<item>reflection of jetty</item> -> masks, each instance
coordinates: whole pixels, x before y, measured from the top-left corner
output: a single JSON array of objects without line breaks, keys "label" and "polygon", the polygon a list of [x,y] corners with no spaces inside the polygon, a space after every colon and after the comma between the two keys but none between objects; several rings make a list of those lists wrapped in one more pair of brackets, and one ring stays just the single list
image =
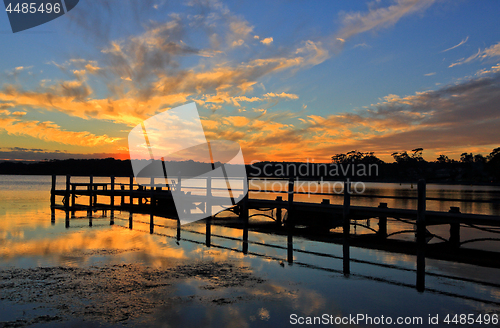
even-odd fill
[{"label": "reflection of jetty", "polygon": [[[463,248],[459,245],[476,241],[499,241],[499,238],[478,238],[471,240],[460,240],[460,227],[466,226],[493,233],[500,233],[500,217],[495,216],[460,213],[459,207],[451,207],[449,212],[426,211],[426,186],[424,181],[418,182],[418,197],[405,197],[419,201],[416,210],[389,208],[385,202],[376,207],[351,206],[351,196],[347,182],[344,189],[342,205],[331,204],[328,198],[319,203],[303,202],[294,201],[294,195],[305,193],[295,190],[296,179],[288,179],[287,191],[249,190],[250,197],[246,197],[236,205],[227,204],[227,209],[237,215],[223,218],[211,217],[205,220],[206,228],[206,245],[211,246],[211,228],[213,224],[222,225],[242,230],[242,240],[232,237],[216,236],[243,242],[243,253],[248,253],[249,240],[248,235],[249,230],[286,235],[288,240],[287,261],[292,264],[295,251],[304,252],[293,248],[293,236],[300,235],[313,240],[343,244],[343,274],[350,274],[349,248],[353,246],[405,254],[417,255],[417,289],[423,290],[425,285],[425,257],[496,268],[500,268],[497,252]],[[114,224],[114,211],[124,210],[130,212],[129,229],[133,224],[133,213],[144,213],[150,215],[150,233],[155,233],[154,216],[177,220],[177,239],[181,240],[181,226],[176,214],[172,193],[179,192],[193,202],[193,210],[210,212],[209,207],[213,199],[217,199],[217,190],[222,189],[212,187],[212,181],[206,180],[203,187],[184,186],[180,177],[172,185],[158,184],[156,178],[151,178],[149,185],[134,183],[134,177],[130,178],[127,184],[115,183],[115,177],[109,177],[107,183],[94,183],[93,177],[88,177],[88,182],[71,183],[71,176],[66,176],[65,189],[57,189],[56,176],[52,177],[51,203],[53,216],[56,209],[66,210],[66,227],[70,227],[70,212],[73,218],[76,211],[86,211],[92,226],[93,211],[111,212],[110,223]],[[425,228],[432,225],[450,225],[450,234],[448,239],[429,233]],[[388,224],[395,221],[411,224],[412,229],[388,233]],[[272,200],[252,198],[262,192],[283,193],[288,195],[285,201],[281,195]],[[415,233],[417,242],[389,239],[393,235],[403,233]],[[374,233],[354,236],[350,232],[352,226],[363,226]],[[374,229],[362,221],[373,219],[378,220],[378,229]],[[273,220],[268,222],[249,220],[253,216],[262,216]],[[426,245],[433,236],[443,242]],[[86,201],[86,205],[77,203],[77,197],[83,197]],[[331,228],[342,227],[342,232],[330,232]],[[314,195],[333,196],[327,193],[309,193]],[[358,195],[352,197],[375,197],[372,195]],[[62,204],[56,204],[56,200],[62,197]],[[438,199],[445,202],[450,199]]]},{"label": "reflection of jetty", "polygon": [[[277,230],[275,225],[253,227],[240,220],[232,220],[230,225],[226,219],[215,218],[199,222],[194,225],[181,226],[177,219],[177,225],[171,224],[167,220],[155,223],[151,220],[147,222],[142,214],[136,215],[132,212],[128,212],[128,219],[122,216],[114,217],[112,210],[109,219],[109,224],[117,227],[151,234],[174,240],[178,243],[186,243],[253,256],[264,258],[268,261],[274,261],[284,267],[286,263],[290,265],[297,265],[306,269],[326,272],[330,274],[341,274],[346,278],[353,277],[357,279],[372,281],[399,288],[416,288],[418,291],[486,304],[500,305],[499,301],[494,297],[481,297],[473,296],[459,288],[450,291],[435,285],[425,288],[425,277],[440,281],[442,285],[454,286],[458,284],[468,283],[480,290],[500,289],[500,285],[497,281],[483,280],[484,277],[470,278],[458,271],[451,275],[438,272],[427,272],[425,266],[425,258],[432,258],[439,253],[443,259],[442,249],[435,249],[427,247],[425,252],[419,250],[416,254],[416,267],[399,263],[384,263],[375,259],[359,259],[350,255],[350,246],[372,249],[379,249],[400,254],[415,254],[408,251],[408,243],[392,240],[388,240],[385,246],[367,241],[361,243],[345,238],[328,238],[327,243],[333,246],[330,251],[319,251],[316,247],[312,250],[307,248],[301,241],[298,246],[294,244],[295,233],[294,229]],[[495,261],[496,265],[489,265],[500,269],[497,253],[477,251],[472,250],[473,254],[465,255],[459,254],[466,249],[458,249],[456,259],[451,259],[455,263],[472,263],[467,260],[480,256],[489,257]],[[270,242],[249,238],[249,229],[256,230],[262,233],[283,234],[287,241],[286,245],[279,245],[275,235]],[[228,236],[212,232],[214,224],[232,229]],[[407,281],[401,281],[403,276],[409,277],[416,276],[416,285]],[[66,228],[71,228],[72,224],[69,217],[70,212],[66,210]],[[108,219],[104,210],[104,217],[97,217],[97,225],[102,226],[103,221]],[[82,228],[81,223],[86,219],[81,217],[75,220],[78,228]],[[372,275],[360,269],[359,264],[373,271]],[[88,216],[89,227],[93,226],[94,220],[92,214]],[[241,238],[235,237],[234,232],[241,231]],[[200,230],[200,225],[206,225],[205,231]],[[51,221],[55,224],[55,209]],[[304,237],[315,240],[314,236],[309,235]],[[336,245],[341,246],[342,251],[338,252]],[[354,267],[351,271],[351,262]]]}]

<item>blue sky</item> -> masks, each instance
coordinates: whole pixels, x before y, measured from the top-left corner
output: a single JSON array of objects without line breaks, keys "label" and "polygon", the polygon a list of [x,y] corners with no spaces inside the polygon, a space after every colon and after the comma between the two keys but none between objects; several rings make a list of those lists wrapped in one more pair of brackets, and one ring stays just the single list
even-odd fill
[{"label": "blue sky", "polygon": [[426,160],[433,160],[441,153],[457,159],[462,152],[487,153],[500,144],[497,127],[500,122],[500,41],[498,17],[500,1],[407,0],[391,1],[192,1],[171,3],[166,1],[81,1],[71,12],[46,24],[13,35],[6,13],[0,15],[0,157],[4,159],[33,159],[79,157],[127,157],[127,134],[133,127],[152,115],[191,101],[197,103],[208,139],[229,139],[241,143],[246,160],[305,160],[326,161],[334,154],[351,150],[372,151],[385,160],[391,160],[390,153],[423,147]]}]

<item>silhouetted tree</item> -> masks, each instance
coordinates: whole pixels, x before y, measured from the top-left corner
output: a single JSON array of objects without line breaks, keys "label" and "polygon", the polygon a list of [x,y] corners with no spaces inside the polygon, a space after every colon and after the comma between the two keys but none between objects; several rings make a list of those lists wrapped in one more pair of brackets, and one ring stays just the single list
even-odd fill
[{"label": "silhouetted tree", "polygon": [[436,160],[437,163],[446,164],[446,163],[450,163],[450,160],[448,156],[441,154]]},{"label": "silhouetted tree", "polygon": [[490,177],[496,180],[500,180],[500,147],[493,149],[493,151],[487,156],[487,160],[486,167],[490,175]]},{"label": "silhouetted tree", "polygon": [[416,160],[417,162],[421,162],[425,161],[422,156],[423,150],[423,148],[417,148],[412,150],[413,154],[411,155],[412,159]]},{"label": "silhouetted tree", "polygon": [[476,163],[483,163],[483,165],[486,161],[486,158],[482,155],[481,154],[478,154],[474,155],[473,161]]},{"label": "silhouetted tree", "polygon": [[395,152],[391,154],[391,155],[398,164],[401,164],[408,163],[411,161],[411,157],[408,155],[406,151],[402,151],[404,152]]},{"label": "silhouetted tree", "polygon": [[354,150],[344,154],[344,153],[337,154],[332,157],[332,162],[338,164],[351,163],[376,164],[380,164],[385,163],[373,154],[375,152],[365,152],[365,153],[355,150]]},{"label": "silhouetted tree", "polygon": [[408,155],[407,151],[397,152],[393,153],[392,155],[398,165],[399,171],[400,176],[412,179],[416,179],[424,176],[425,166],[427,162],[422,157],[423,148],[416,148],[411,150],[412,154]]},{"label": "silhouetted tree", "polygon": [[487,158],[488,162],[500,160],[500,147],[496,148],[487,156]]},{"label": "silhouetted tree", "polygon": [[467,153],[465,152],[461,154],[460,162],[461,161],[463,163],[472,163],[474,161],[474,157],[472,153]]}]

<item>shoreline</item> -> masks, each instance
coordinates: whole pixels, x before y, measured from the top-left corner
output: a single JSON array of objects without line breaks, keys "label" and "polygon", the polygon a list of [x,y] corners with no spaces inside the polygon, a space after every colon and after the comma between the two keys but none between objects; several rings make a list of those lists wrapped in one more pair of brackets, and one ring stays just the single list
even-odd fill
[{"label": "shoreline", "polygon": [[[426,180],[426,184],[439,185],[443,186],[447,185],[460,186],[485,186],[500,187],[500,182],[467,182],[445,181]],[[354,180],[350,179],[351,182],[391,184],[412,184],[417,185],[419,179],[411,180],[404,180],[402,181],[390,179],[384,180]],[[315,181],[342,182],[345,180],[339,179],[327,179],[320,177],[301,177],[298,181]],[[54,174],[41,174],[37,173],[29,174],[7,173],[0,173],[0,176],[45,176],[50,177]],[[277,177],[255,176],[249,176],[249,178],[262,179],[267,178],[275,180],[287,180],[289,177]],[[84,174],[71,174],[71,177],[87,177],[90,175]],[[115,175],[114,178],[130,178],[130,175]],[[92,177],[111,177],[108,175],[96,174]],[[58,176],[64,176],[67,174],[55,174]]]}]

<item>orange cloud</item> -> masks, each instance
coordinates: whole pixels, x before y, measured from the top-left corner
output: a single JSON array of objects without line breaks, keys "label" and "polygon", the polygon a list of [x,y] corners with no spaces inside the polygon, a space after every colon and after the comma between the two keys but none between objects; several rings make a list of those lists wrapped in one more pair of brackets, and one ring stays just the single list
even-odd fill
[{"label": "orange cloud", "polygon": [[273,41],[273,37],[267,37],[269,38],[265,38],[261,40],[260,41],[260,42],[266,45],[268,45],[272,43]]},{"label": "orange cloud", "polygon": [[26,121],[21,121],[17,119],[7,118],[0,118],[0,128],[12,135],[28,135],[45,141],[56,142],[63,144],[85,146],[90,147],[100,145],[114,143],[122,138],[112,138],[105,135],[101,135],[99,136],[86,131],[76,132],[63,130],[56,124],[52,122]]}]

